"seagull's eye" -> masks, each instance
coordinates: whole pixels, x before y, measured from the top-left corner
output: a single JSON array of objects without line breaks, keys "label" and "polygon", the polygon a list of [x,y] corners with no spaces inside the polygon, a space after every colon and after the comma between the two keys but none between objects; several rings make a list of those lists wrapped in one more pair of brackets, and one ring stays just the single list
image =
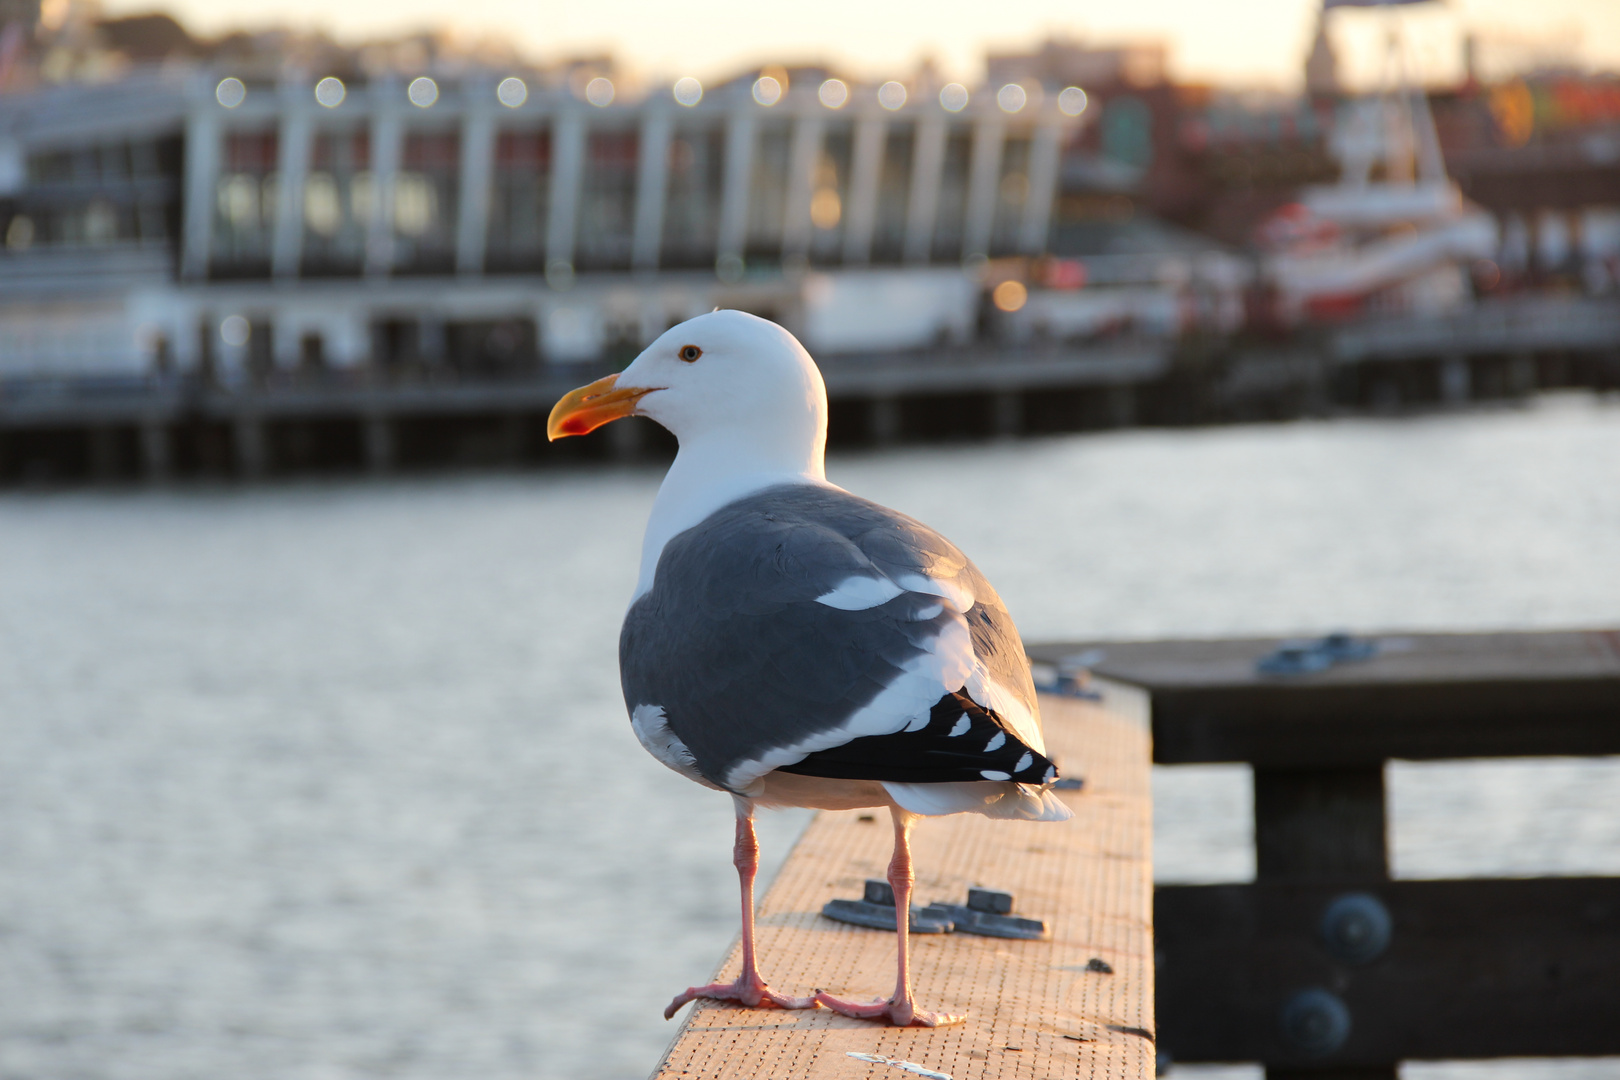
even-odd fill
[{"label": "seagull's eye", "polygon": [[680,348],[678,355],[679,359],[685,362],[690,363],[697,361],[702,354],[702,350],[697,346],[688,344]]}]

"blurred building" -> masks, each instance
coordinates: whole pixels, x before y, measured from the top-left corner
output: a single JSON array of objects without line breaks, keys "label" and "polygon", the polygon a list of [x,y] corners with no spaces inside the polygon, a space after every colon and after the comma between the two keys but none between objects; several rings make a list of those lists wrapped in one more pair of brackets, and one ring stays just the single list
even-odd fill
[{"label": "blurred building", "polygon": [[[1133,189],[1155,158],[1154,138],[1174,138],[1138,94],[1169,100],[1161,49],[1047,47],[1032,57],[993,57],[991,83],[971,90],[922,70],[907,80],[867,84],[812,67],[756,71],[720,86],[636,86],[604,59],[516,73],[444,52],[328,55],[309,41],[281,45],[330,65],[263,74],[276,42],[196,44],[164,16],[103,23],[98,41],[117,42],[125,58],[169,58],[108,80],[47,83],[0,99],[0,374],[202,372],[224,382],[277,370],[440,368],[487,373],[631,356],[667,326],[717,305],[744,307],[785,322],[823,355],[969,344],[1005,323],[988,293],[1008,272],[1047,287],[1020,259],[1110,253],[1073,244],[1074,208],[1116,220],[1118,192]],[[1181,302],[1189,281],[1231,291],[1230,266],[1203,283],[1203,261],[1130,284],[1156,316],[1122,324],[1173,338],[1207,305]],[[242,49],[238,64],[173,60]],[[1099,154],[1084,139],[1088,120],[1100,114]],[[1090,74],[1100,109],[1069,80]],[[438,74],[393,75],[407,60]],[[1172,261],[1188,259],[1185,242],[1159,253]]]},{"label": "blurred building", "polygon": [[[991,399],[993,421],[963,430],[1059,429],[1104,395],[1106,423],[1132,416],[1136,389],[1157,385],[1164,416],[1208,415],[1200,386],[1246,346],[1244,332],[1398,316],[1449,317],[1491,290],[1532,283],[1609,295],[1620,255],[1620,101],[1614,80],[1565,73],[1466,86],[1433,97],[1426,141],[1379,142],[1392,104],[1428,117],[1429,96],[1346,98],[1333,93],[1331,42],[1318,32],[1308,96],[1172,84],[1161,46],[1050,41],[1028,52],[991,55],[984,86],[947,83],[926,65],[902,80],[863,82],[817,66],[759,68],[720,85],[640,83],[602,56],[528,67],[503,44],[424,34],[344,49],[319,36],[269,31],[200,42],[164,15],[98,21],[68,0],[46,24],[36,3],[0,0],[0,258],[0,429],[101,431],[108,447],[138,431],[149,472],[162,473],[176,425],[199,424],[198,447],[229,424],[244,471],[265,458],[264,416],[347,418],[374,463],[392,460],[388,418],[439,412],[541,418],[575,364],[622,365],[671,324],[723,305],[782,321],[824,361],[831,388],[864,411],[874,440],[911,427],[938,430],[943,397]],[[1437,330],[1424,323],[1377,346],[1403,363],[1432,351]],[[1574,323],[1555,312],[1513,341],[1520,352]],[[902,422],[901,398],[932,393],[929,418]],[[1601,311],[1580,348],[1606,347],[1612,330]],[[1327,355],[1296,368],[1323,386]],[[442,387],[486,385],[459,398]]]},{"label": "blurred building", "polygon": [[820,348],[897,347],[971,335],[978,291],[963,263],[1044,251],[1066,117],[1054,99],[1009,101],[954,86],[942,106],[939,87],[865,86],[808,70],[740,79],[727,86],[626,95],[609,75],[578,72],[565,81],[472,71],[456,78],[247,80],[218,71],[142,71],[106,85],[67,84],[0,100],[0,230],[4,235],[1,371],[19,372],[72,362],[95,370],[430,363],[468,366],[578,361],[635,349],[675,320],[737,301],[795,324]]},{"label": "blurred building", "polygon": [[1504,284],[1571,286],[1587,292],[1608,292],[1620,284],[1620,75],[1554,69],[1528,72],[1493,82],[1470,81],[1452,91],[1435,95],[1433,108],[1447,166],[1467,196],[1490,210],[1501,224],[1503,240],[1497,261]]}]

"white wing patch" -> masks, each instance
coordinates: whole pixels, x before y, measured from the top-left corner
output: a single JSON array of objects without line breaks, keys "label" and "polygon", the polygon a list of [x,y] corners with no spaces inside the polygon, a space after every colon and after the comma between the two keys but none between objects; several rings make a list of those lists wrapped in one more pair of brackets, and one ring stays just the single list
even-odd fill
[{"label": "white wing patch", "polygon": [[879,606],[900,595],[904,590],[888,578],[857,575],[846,579],[830,591],[816,598],[816,602],[832,608],[849,611],[864,610]]},{"label": "white wing patch", "polygon": [[975,596],[956,579],[943,580],[915,573],[908,573],[897,577],[894,582],[907,591],[939,597],[949,602],[957,611],[965,613],[971,609],[976,601]]},{"label": "white wing patch", "polygon": [[[816,598],[816,602],[840,610],[864,610],[884,604],[905,592],[909,592],[938,597],[963,614],[969,611],[975,603],[974,595],[954,579],[944,580],[916,573],[907,573],[894,578],[857,574],[847,578],[830,591]],[[939,612],[935,610],[920,616],[925,619],[934,617]]]},{"label": "white wing patch", "polygon": [[722,790],[702,775],[690,750],[671,729],[662,706],[641,703],[632,710],[631,723],[638,740],[653,757],[674,771],[696,782],[716,790]]}]

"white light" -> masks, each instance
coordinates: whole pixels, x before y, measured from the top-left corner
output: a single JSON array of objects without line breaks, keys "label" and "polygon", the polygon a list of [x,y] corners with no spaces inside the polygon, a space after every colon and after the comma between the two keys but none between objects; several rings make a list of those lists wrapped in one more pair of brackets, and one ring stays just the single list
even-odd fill
[{"label": "white light", "polygon": [[843,81],[836,79],[828,79],[821,84],[818,93],[818,97],[822,104],[831,109],[837,109],[841,107],[847,102],[849,95],[848,87]]},{"label": "white light", "polygon": [[970,97],[969,91],[962,84],[953,82],[945,85],[940,91],[939,98],[942,108],[953,113],[960,112],[968,104]]},{"label": "white light", "polygon": [[892,111],[898,109],[904,105],[907,99],[907,92],[904,85],[896,81],[887,81],[880,87],[877,94],[879,102],[884,108]]},{"label": "white light", "polygon": [[763,106],[774,106],[782,97],[782,85],[776,78],[769,76],[762,76],[754,82],[752,89],[752,96],[757,103]]},{"label": "white light", "polygon": [[330,76],[320,79],[314,90],[314,95],[317,102],[322,106],[328,108],[335,108],[343,102],[346,96],[346,88],[343,82],[335,77]]},{"label": "white light", "polygon": [[244,83],[236,77],[227,77],[217,84],[215,95],[220,105],[228,109],[233,109],[239,106],[244,102],[246,95],[246,89]]},{"label": "white light", "polygon": [[598,107],[605,107],[613,102],[615,95],[615,86],[608,78],[598,76],[588,82],[585,89],[586,100],[591,104]]},{"label": "white light", "polygon": [[414,105],[420,108],[429,108],[438,100],[439,90],[434,80],[424,75],[411,81],[407,89],[408,100]]},{"label": "white light", "polygon": [[703,97],[703,87],[698,79],[691,77],[683,77],[675,82],[672,91],[674,99],[682,106],[689,107],[697,105]]},{"label": "white light", "polygon": [[1066,116],[1077,116],[1084,112],[1088,103],[1087,95],[1083,89],[1071,86],[1061,91],[1058,97],[1058,107]]},{"label": "white light", "polygon": [[503,105],[510,108],[515,108],[524,104],[528,96],[528,89],[523,80],[515,77],[507,77],[498,84],[496,91],[497,100]]},{"label": "white light", "polygon": [[234,348],[246,345],[249,339],[251,328],[247,319],[239,314],[233,314],[222,320],[220,328],[221,339],[225,344]]},{"label": "white light", "polygon": [[997,102],[1002,110],[1009,113],[1019,112],[1026,104],[1028,95],[1022,86],[1010,83],[1003,86],[997,93]]}]

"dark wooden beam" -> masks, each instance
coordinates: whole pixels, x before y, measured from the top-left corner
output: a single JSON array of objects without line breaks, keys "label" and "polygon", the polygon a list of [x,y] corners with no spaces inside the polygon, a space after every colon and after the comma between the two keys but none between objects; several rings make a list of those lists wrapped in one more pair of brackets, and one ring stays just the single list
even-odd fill
[{"label": "dark wooden beam", "polygon": [[1049,644],[1030,648],[1032,658],[1051,663],[1091,652],[1093,674],[1145,688],[1151,696],[1156,763],[1250,762],[1257,768],[1304,769],[1376,765],[1390,758],[1424,760],[1465,757],[1620,754],[1620,630],[1541,633],[1377,636],[1378,653],[1370,660],[1342,663],[1312,674],[1279,676],[1260,673],[1255,664],[1281,644],[1278,639]]},{"label": "dark wooden beam", "polygon": [[[1620,1053],[1620,877],[1526,880],[1405,881],[1162,887],[1154,895],[1160,1049],[1183,1062],[1266,1062],[1269,1075],[1350,1076],[1341,1070],[1384,1070],[1402,1058],[1451,1059]],[[1322,924],[1331,904],[1347,893],[1370,897],[1389,914],[1388,945],[1369,958],[1344,945],[1368,941],[1365,936],[1331,944]],[[1341,1041],[1334,1043],[1334,1006],[1323,994],[1337,1001],[1347,1023]]]},{"label": "dark wooden beam", "polygon": [[[1254,769],[1253,786],[1257,878],[1262,882],[1378,882],[1388,879],[1386,808],[1383,766],[1372,765],[1333,769]],[[1393,1057],[1379,1064],[1362,1063],[1350,1068],[1333,1068],[1324,1072],[1267,1064],[1265,1080],[1398,1080],[1398,1062]],[[1320,1023],[1324,1017],[1303,1014],[1282,1022],[1294,1025]],[[1355,909],[1350,915],[1360,914],[1364,925],[1366,912]],[[1353,927],[1366,934],[1368,926]]]}]

